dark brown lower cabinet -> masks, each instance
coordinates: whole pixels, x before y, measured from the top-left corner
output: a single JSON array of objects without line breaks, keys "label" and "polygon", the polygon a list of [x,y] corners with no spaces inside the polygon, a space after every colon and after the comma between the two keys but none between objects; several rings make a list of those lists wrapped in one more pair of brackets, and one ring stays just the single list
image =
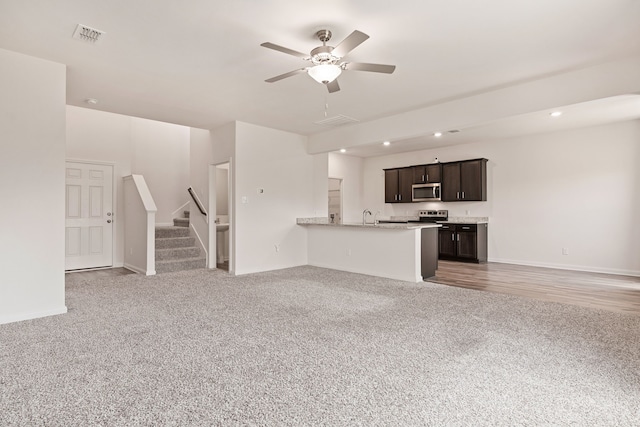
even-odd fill
[{"label": "dark brown lower cabinet", "polygon": [[449,223],[443,224],[439,231],[439,259],[453,260],[478,263],[487,261],[488,244],[487,239],[487,224],[454,224]]}]

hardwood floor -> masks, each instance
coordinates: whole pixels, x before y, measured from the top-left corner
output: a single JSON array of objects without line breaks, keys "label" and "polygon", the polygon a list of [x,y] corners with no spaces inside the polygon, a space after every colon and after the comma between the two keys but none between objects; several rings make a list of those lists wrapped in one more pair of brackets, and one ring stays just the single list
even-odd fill
[{"label": "hardwood floor", "polygon": [[541,300],[597,308],[606,310],[640,315],[640,277],[624,276],[515,265],[495,263],[472,264],[440,260],[435,277],[428,281],[447,285],[520,296]]}]

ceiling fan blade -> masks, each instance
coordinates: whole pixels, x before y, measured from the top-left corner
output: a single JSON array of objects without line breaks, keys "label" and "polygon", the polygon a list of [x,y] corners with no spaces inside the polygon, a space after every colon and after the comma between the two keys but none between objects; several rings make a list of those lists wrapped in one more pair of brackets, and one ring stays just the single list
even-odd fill
[{"label": "ceiling fan blade", "polygon": [[264,81],[267,82],[272,83],[294,75],[298,74],[302,72],[306,72],[308,68],[301,68],[303,69],[299,69],[288,72],[271,78]]},{"label": "ceiling fan blade", "polygon": [[326,84],[326,85],[328,89],[329,93],[333,93],[339,91],[340,89],[337,79],[336,79]]},{"label": "ceiling fan blade", "polygon": [[375,64],[368,63],[364,63],[350,62],[345,65],[345,69],[349,70],[366,71],[372,72],[385,73],[389,74],[393,73],[396,67],[395,65]]},{"label": "ceiling fan blade", "polygon": [[301,58],[307,58],[310,56],[307,54],[284,47],[272,43],[266,42],[259,45],[268,48]]},{"label": "ceiling fan blade", "polygon": [[347,55],[351,51],[362,43],[369,38],[369,36],[357,30],[355,30],[345,39],[332,50],[332,54],[336,56],[341,58]]}]

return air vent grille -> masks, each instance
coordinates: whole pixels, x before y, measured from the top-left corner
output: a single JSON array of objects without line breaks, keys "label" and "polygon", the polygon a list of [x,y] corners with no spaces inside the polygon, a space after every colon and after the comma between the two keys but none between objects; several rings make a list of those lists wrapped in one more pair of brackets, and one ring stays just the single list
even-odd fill
[{"label": "return air vent grille", "polygon": [[73,38],[83,41],[91,43],[96,43],[101,40],[101,39],[106,32],[96,29],[80,24],[78,24],[75,31],[74,30]]},{"label": "return air vent grille", "polygon": [[331,117],[319,121],[313,122],[316,124],[328,126],[337,126],[352,123],[360,121],[354,118],[342,115],[339,115]]}]

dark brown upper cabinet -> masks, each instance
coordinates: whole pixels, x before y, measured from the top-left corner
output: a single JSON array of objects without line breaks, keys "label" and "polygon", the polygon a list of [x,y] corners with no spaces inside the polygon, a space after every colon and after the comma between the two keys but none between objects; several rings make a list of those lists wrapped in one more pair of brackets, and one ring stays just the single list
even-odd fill
[{"label": "dark brown upper cabinet", "polygon": [[426,165],[420,165],[412,167],[413,173],[413,184],[432,183],[437,183],[441,182],[441,164],[428,164]]},{"label": "dark brown upper cabinet", "polygon": [[465,161],[442,163],[442,202],[459,201],[487,201],[487,159],[475,159]]},{"label": "dark brown upper cabinet", "polygon": [[412,196],[413,170],[410,166],[405,168],[385,169],[385,203],[408,203],[412,202]]}]

